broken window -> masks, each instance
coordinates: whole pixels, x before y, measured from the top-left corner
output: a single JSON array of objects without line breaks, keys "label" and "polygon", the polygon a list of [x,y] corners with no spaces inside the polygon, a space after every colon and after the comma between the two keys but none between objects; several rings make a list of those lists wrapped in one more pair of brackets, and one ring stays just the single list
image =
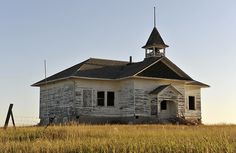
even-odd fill
[{"label": "broken window", "polygon": [[161,110],[167,110],[167,101],[165,100],[161,102]]},{"label": "broken window", "polygon": [[114,99],[115,97],[114,92],[109,92],[111,91],[107,92],[107,106],[114,106]]},{"label": "broken window", "polygon": [[105,92],[103,91],[98,91],[97,94],[97,105],[100,106],[104,106],[105,102]]},{"label": "broken window", "polygon": [[189,110],[195,110],[195,97],[193,96],[189,96]]}]

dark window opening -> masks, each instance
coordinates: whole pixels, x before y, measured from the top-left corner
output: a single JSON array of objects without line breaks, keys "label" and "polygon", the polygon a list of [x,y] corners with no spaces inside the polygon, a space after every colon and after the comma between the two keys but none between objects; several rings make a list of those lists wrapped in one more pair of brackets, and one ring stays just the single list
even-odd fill
[{"label": "dark window opening", "polygon": [[114,99],[115,97],[114,92],[107,92],[107,106],[114,106]]},{"label": "dark window opening", "polygon": [[167,110],[167,101],[165,100],[161,102],[161,110]]},{"label": "dark window opening", "polygon": [[101,91],[97,92],[97,105],[100,106],[104,106],[105,102],[105,95],[104,91]]},{"label": "dark window opening", "polygon": [[193,96],[189,96],[189,110],[195,110],[195,97]]}]

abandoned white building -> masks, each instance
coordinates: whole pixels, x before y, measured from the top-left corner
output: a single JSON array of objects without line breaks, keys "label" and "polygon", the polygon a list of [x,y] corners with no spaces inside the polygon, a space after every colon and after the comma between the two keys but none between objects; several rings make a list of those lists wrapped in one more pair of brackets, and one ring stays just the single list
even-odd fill
[{"label": "abandoned white building", "polygon": [[127,123],[131,122],[136,123],[157,123],[165,121],[169,121],[177,118],[183,116],[187,119],[201,122],[201,88],[210,86],[194,80],[168,59],[165,55],[165,50],[168,46],[164,42],[155,26],[146,44],[143,48],[145,51],[145,56],[144,60],[139,62],[126,61],[121,61],[101,59],[91,58],[36,83],[32,85],[40,88],[40,124],[47,124],[52,116],[54,118],[53,123],[64,123],[70,121],[74,121],[90,123]]}]

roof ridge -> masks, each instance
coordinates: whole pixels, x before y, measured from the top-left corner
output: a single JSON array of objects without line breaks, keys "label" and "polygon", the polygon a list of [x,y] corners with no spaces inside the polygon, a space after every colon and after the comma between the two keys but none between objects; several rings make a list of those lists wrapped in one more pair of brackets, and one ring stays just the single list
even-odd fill
[{"label": "roof ridge", "polygon": [[95,58],[91,57],[87,60],[98,60],[109,61],[120,62],[129,63],[129,61],[115,60],[111,59],[99,58]]},{"label": "roof ridge", "polygon": [[88,59],[84,61],[78,64],[78,65],[81,64],[81,65],[75,72],[70,75],[70,76],[74,76],[81,68],[88,60],[89,62],[89,59]]}]

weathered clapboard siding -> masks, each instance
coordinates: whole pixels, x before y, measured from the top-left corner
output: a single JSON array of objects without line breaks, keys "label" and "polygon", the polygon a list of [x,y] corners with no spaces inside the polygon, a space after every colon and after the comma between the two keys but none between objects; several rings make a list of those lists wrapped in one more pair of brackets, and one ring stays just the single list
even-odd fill
[{"label": "weathered clapboard siding", "polygon": [[[186,108],[185,117],[189,119],[201,119],[201,91],[199,87],[189,86],[187,86],[185,87],[186,95],[185,99],[186,103],[185,104]],[[188,100],[189,96],[194,96],[195,98],[195,110],[191,110],[187,109],[189,108]]]},{"label": "weathered clapboard siding", "polygon": [[[183,116],[188,119],[201,119],[201,101],[200,88],[197,87],[191,88],[188,86],[187,88],[182,84],[176,84],[172,82],[167,83],[170,84],[171,84],[182,94],[177,96],[176,95],[172,95],[171,92],[167,91],[161,95],[157,97],[157,106],[155,106],[155,97],[149,97],[149,102],[153,102],[150,108],[156,109],[154,108],[157,107],[157,116],[160,118],[166,118],[170,117],[169,114],[170,116],[169,112],[161,113],[160,106],[161,101],[166,100],[172,101],[176,103],[177,107],[176,105],[177,109],[176,116]],[[164,83],[161,81],[162,82],[149,81],[145,82],[141,81],[143,83],[141,83],[145,90],[145,86],[149,87],[149,90],[147,87],[147,90],[151,91],[150,88],[151,87],[153,86],[153,90],[154,89],[160,85],[158,84]],[[195,98],[195,110],[189,110],[188,101],[188,96],[194,96]],[[145,105],[144,102],[145,101],[139,100],[143,102],[143,105]],[[145,104],[148,105],[148,102]],[[166,81],[165,84],[167,84]],[[168,107],[170,107],[169,104]],[[162,115],[165,114],[167,115]]]},{"label": "weathered clapboard siding", "polygon": [[[65,81],[55,84],[49,84],[40,88],[40,118],[42,124],[47,124],[49,117],[54,116],[56,117],[54,122],[59,123],[70,121],[82,116],[107,117],[127,117],[140,116],[160,119],[164,119],[183,115],[187,118],[192,119],[201,119],[201,101],[200,88],[189,86],[184,86],[183,82],[169,81],[146,80],[134,79],[128,79],[120,81],[111,81],[76,79]],[[176,90],[170,89],[169,88],[157,95],[150,95],[149,92],[161,85],[167,85],[171,84]],[[97,106],[97,91],[105,91],[105,106]],[[114,106],[107,106],[106,103],[107,99],[106,97],[107,91],[112,91],[115,93]],[[188,96],[194,96],[196,101],[195,106],[196,110],[188,110]],[[168,100],[167,104],[168,110],[160,110],[161,102],[164,100]],[[180,93],[176,93],[177,90]]]},{"label": "weathered clapboard siding", "polygon": [[[159,94],[158,95],[158,117],[161,118],[172,118],[177,116],[178,114],[178,106],[179,104],[178,97],[183,96],[181,95],[172,89],[170,88],[168,88],[164,90]],[[167,101],[167,110],[162,110],[160,109],[161,104],[164,100]]]},{"label": "weathered clapboard siding", "polygon": [[135,114],[141,116],[139,115],[144,116],[150,116],[151,112],[150,96],[149,93],[151,91],[147,91],[143,89],[135,89]]},{"label": "weathered clapboard siding", "polygon": [[80,107],[82,107],[83,103],[83,88],[79,88],[76,83],[75,88],[75,105],[76,109]]},{"label": "weathered clapboard siding", "polygon": [[76,115],[79,116],[83,114],[90,114],[92,112],[94,103],[93,98],[93,90],[92,88],[80,87],[79,86],[79,85],[76,81],[75,86],[75,103]]},{"label": "weathered clapboard siding", "polygon": [[[148,111],[149,111],[148,114],[153,115],[155,114],[155,110],[153,109],[157,108],[157,116],[160,117],[165,117],[165,115],[161,115],[160,112],[160,102],[164,100],[167,100],[172,101],[177,104],[177,109],[176,116],[185,116],[186,118],[190,118],[201,119],[201,100],[200,102],[201,97],[200,92],[200,88],[198,87],[194,87],[194,88],[189,86],[185,87],[183,82],[179,82],[168,80],[163,81],[163,80],[159,81],[155,80],[145,80],[135,79],[134,86],[136,92],[135,97],[137,105],[137,113],[145,115],[147,112],[144,113],[145,105]],[[170,84],[176,88],[176,89],[182,94],[177,96],[172,94],[168,91],[157,97],[148,95],[149,94],[143,94],[149,92],[161,85],[165,85],[166,84]],[[195,105],[196,110],[192,110],[194,111],[188,109],[188,96],[195,96],[196,102],[196,107]],[[146,97],[150,97],[148,101]],[[140,106],[139,103],[143,103]],[[157,101],[157,105],[155,104]]]},{"label": "weathered clapboard siding", "polygon": [[120,115],[123,116],[133,116],[135,114],[134,107],[134,99],[133,80],[125,80],[120,82],[120,86],[118,92],[118,106],[120,110]]},{"label": "weathered clapboard siding", "polygon": [[49,117],[52,117],[56,116],[55,121],[57,122],[61,122],[70,120],[74,113],[73,102],[73,96],[74,92],[73,89],[73,85],[71,82],[65,81],[54,85],[56,84],[49,84],[40,88],[40,118],[42,123],[46,124],[48,123]]},{"label": "weathered clapboard siding", "polygon": [[[81,116],[85,115],[100,116],[123,116],[130,115],[134,113],[133,104],[134,104],[132,80],[126,81],[109,81],[111,82],[103,81],[98,81],[92,80],[88,81],[84,80],[78,80],[80,81],[75,81],[75,104],[77,115]],[[114,106],[106,106],[106,95],[107,91],[113,91],[115,94]],[[97,94],[95,94],[99,91],[105,91],[105,106],[97,106]],[[89,98],[89,104],[86,102]],[[91,87],[89,88],[85,87],[87,86]]]},{"label": "weathered clapboard siding", "polygon": [[150,95],[150,110],[151,108],[150,112],[151,110],[150,115],[153,116],[151,115],[157,116],[158,111],[157,113],[158,108],[157,101],[157,96],[155,95]]}]

